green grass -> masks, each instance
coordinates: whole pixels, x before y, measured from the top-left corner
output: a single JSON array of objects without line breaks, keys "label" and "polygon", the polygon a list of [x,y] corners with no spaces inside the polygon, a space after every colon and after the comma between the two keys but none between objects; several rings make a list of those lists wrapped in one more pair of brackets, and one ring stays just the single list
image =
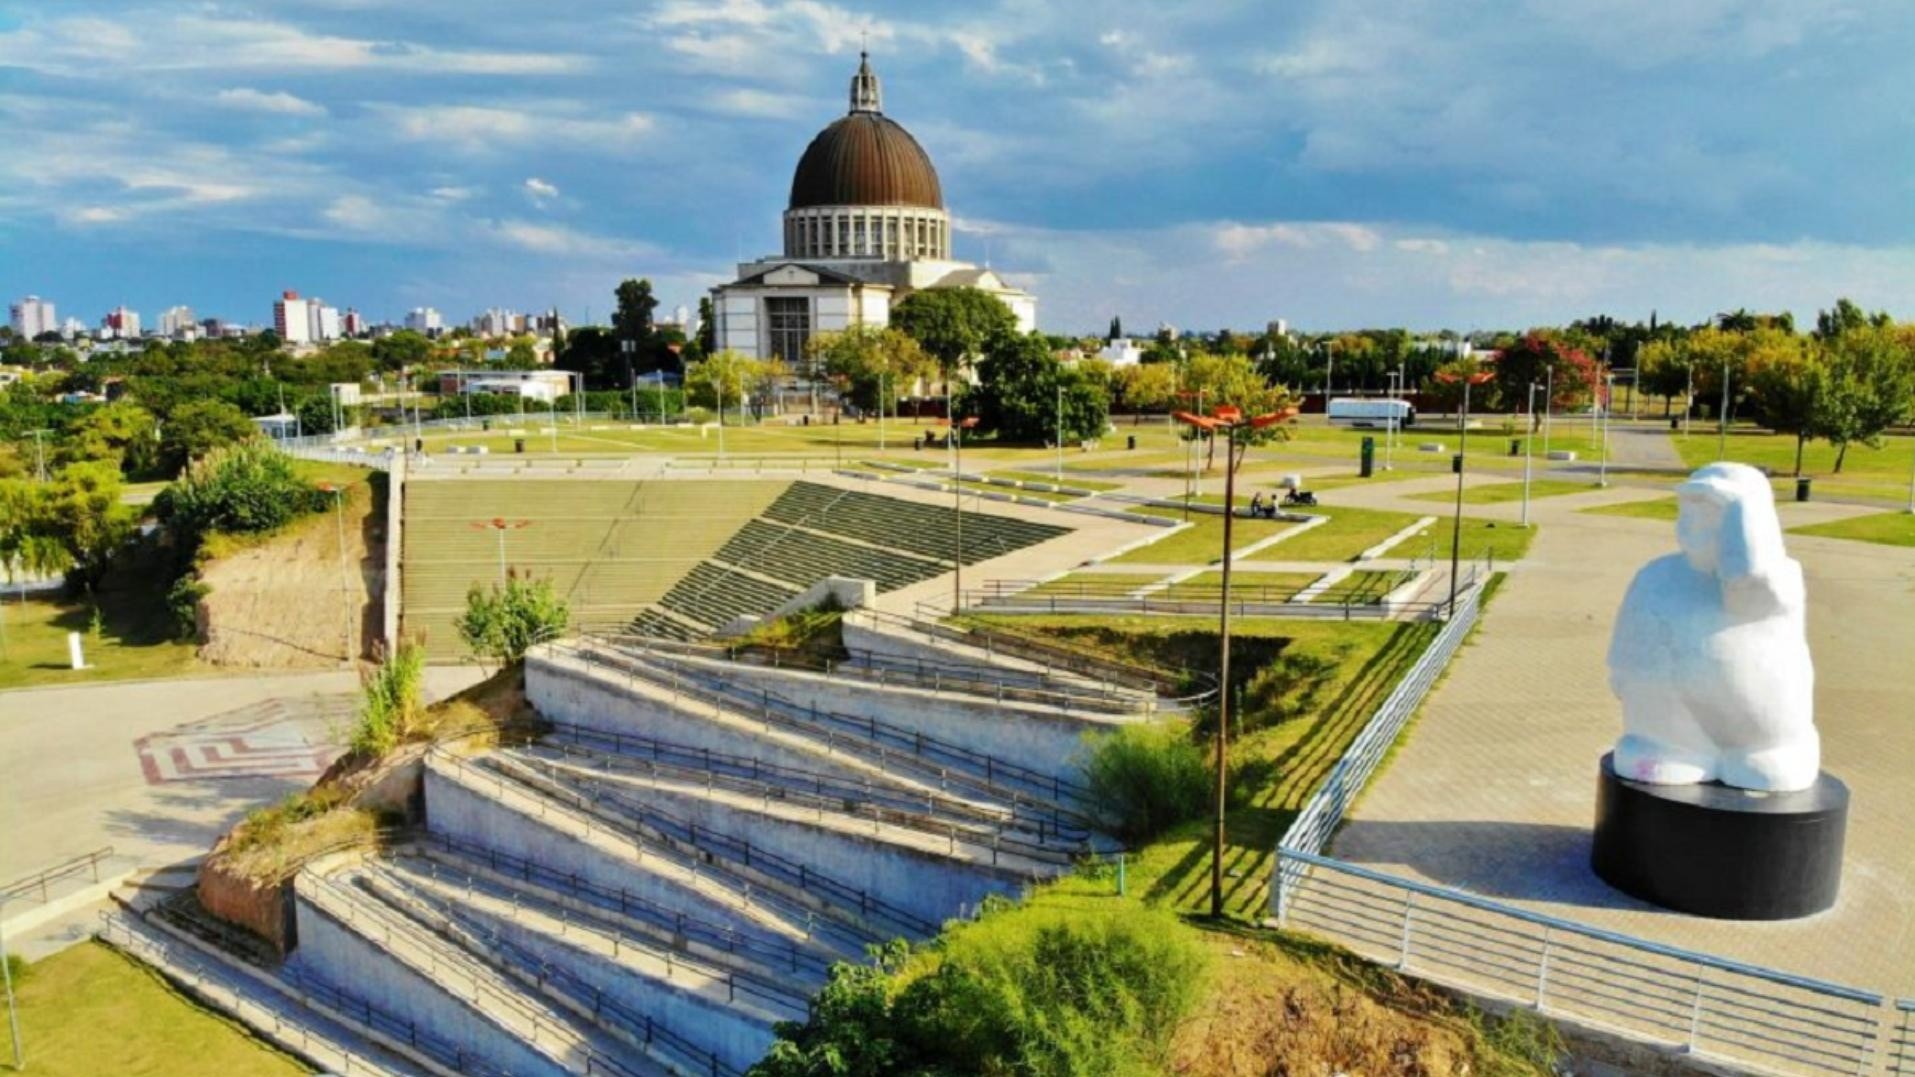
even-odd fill
[{"label": "green grass", "polygon": [[[264,1077],[309,1073],[309,1069],[252,1037],[233,1023],[192,1002],[150,969],[98,942],[84,942],[34,964],[16,988],[24,1052],[29,1072],[47,1077],[92,1077],[107,1074],[147,1077],[199,1077],[208,1073]],[[0,1058],[12,1058],[10,1033],[0,1021]]]},{"label": "green grass", "polygon": [[[966,492],[993,493],[1058,503],[1076,500],[1078,495],[1059,493],[1041,490],[1016,488],[966,479],[958,483]],[[952,484],[947,481],[944,485],[947,492]]]},{"label": "green grass", "polygon": [[1363,605],[1378,602],[1401,582],[1402,574],[1394,572],[1362,570],[1353,572],[1330,586],[1311,599],[1311,603],[1329,605]]},{"label": "green grass", "polygon": [[1895,546],[1915,547],[1915,514],[1904,512],[1888,512],[1790,528],[1789,533],[1833,538]]},{"label": "green grass", "polygon": [[[1506,483],[1495,483],[1465,486],[1463,500],[1467,504],[1496,504],[1520,501],[1524,495],[1524,484],[1520,482]],[[1589,482],[1554,479],[1535,479],[1529,485],[1531,499],[1590,492],[1600,488]],[[1454,490],[1405,495],[1410,499],[1443,503],[1455,503]]]},{"label": "green grass", "polygon": [[[1915,437],[1903,435],[1885,437],[1882,448],[1874,449],[1857,442],[1849,447],[1841,474],[1833,472],[1837,449],[1825,441],[1811,441],[1804,446],[1803,474],[1815,480],[1815,492],[1835,496],[1898,498],[1906,495],[1911,463],[1915,455]],[[1777,476],[1778,489],[1792,489],[1796,443],[1792,435],[1776,434],[1750,427],[1731,427],[1726,443],[1726,459],[1767,468]],[[1687,467],[1696,468],[1718,460],[1718,432],[1698,422],[1689,437],[1675,436],[1671,439]]]},{"label": "green grass", "polygon": [[[1319,578],[1319,574],[1233,570],[1231,577],[1233,601],[1287,601]],[[1220,598],[1222,570],[1210,570],[1168,587],[1161,593],[1162,597],[1171,598],[1214,601]]]},{"label": "green grass", "polygon": [[[171,677],[208,670],[196,659],[194,643],[178,641],[163,596],[149,580],[132,585],[113,585],[100,592],[102,623],[98,638],[91,631],[92,609],[83,601],[31,597],[23,604],[15,597],[0,603],[0,619],[4,619],[6,654],[0,662],[0,688],[91,683],[112,680]],[[89,668],[77,671],[69,669],[67,636],[78,630]]]},{"label": "green grass", "polygon": [[[1351,508],[1302,509],[1329,517],[1329,521],[1281,541],[1253,555],[1264,560],[1348,561],[1417,521],[1417,515],[1382,510]],[[1407,557],[1418,553],[1417,540],[1414,536],[1389,553]]]},{"label": "green grass", "polygon": [[1677,519],[1679,511],[1678,499],[1673,496],[1592,507],[1579,510],[1584,513],[1654,520],[1673,521]]},{"label": "green grass", "polygon": [[1047,581],[1022,593],[1032,595],[1062,596],[1075,595],[1111,596],[1152,584],[1163,578],[1162,574],[1150,573],[1138,574],[1132,573],[1074,572],[1053,580]]},{"label": "green grass", "polygon": [[[1193,512],[1190,517],[1193,526],[1117,557],[1110,563],[1132,563],[1196,565],[1213,563],[1221,559],[1223,540],[1223,518],[1219,515]],[[1295,525],[1288,521],[1237,519],[1232,524],[1232,550],[1238,550]],[[1132,510],[1140,514],[1181,520],[1184,511],[1172,508],[1147,507]]]},{"label": "green grass", "polygon": [[[991,477],[1027,482],[1059,484],[1053,472],[1004,470],[990,472]],[[1084,479],[1068,472],[1062,478],[1061,485],[1098,492],[1120,489],[1122,484]]]}]

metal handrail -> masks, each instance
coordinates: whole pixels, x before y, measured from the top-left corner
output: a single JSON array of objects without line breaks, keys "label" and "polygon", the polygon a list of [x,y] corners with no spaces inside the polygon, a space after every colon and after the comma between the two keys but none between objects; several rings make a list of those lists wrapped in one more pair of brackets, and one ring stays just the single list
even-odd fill
[{"label": "metal handrail", "polygon": [[805,971],[821,976],[828,972],[830,962],[785,939],[775,943],[763,938],[755,938],[731,926],[706,921],[621,888],[598,884],[575,873],[567,874],[514,854],[438,832],[420,835],[419,842],[439,845],[455,857],[482,862],[489,870],[593,904],[609,912],[650,922],[659,928],[729,953],[750,953],[757,960],[773,962],[794,972]]},{"label": "metal handrail", "polygon": [[[620,650],[613,653],[625,662],[612,661],[603,648],[573,645],[561,640],[549,646],[593,666],[603,665],[635,677],[643,675],[673,690],[723,709],[727,708],[810,735],[824,737],[829,750],[841,748],[876,759],[883,770],[900,758],[895,749],[903,749],[907,765],[915,758],[925,761],[915,765],[939,781],[975,788],[980,793],[1008,800],[1014,810],[1034,804],[1025,795],[999,784],[1000,775],[1049,794],[1053,803],[1040,806],[1052,814],[1082,819],[1082,814],[1060,806],[1065,795],[1081,802],[1086,792],[1076,783],[887,722],[802,705],[769,690],[742,689],[711,673],[676,662],[672,655],[648,650],[643,655]],[[952,773],[951,763],[969,771]],[[839,735],[832,726],[842,727],[848,735]]]},{"label": "metal handrail", "polygon": [[29,891],[38,889],[40,904],[48,902],[48,884],[91,870],[94,883],[99,883],[99,863],[116,855],[113,846],[106,846],[19,878],[0,887],[0,904],[19,898]]},{"label": "metal handrail", "polygon": [[[552,729],[572,743],[549,737],[535,746],[602,761],[612,756],[632,759],[621,769],[631,769],[643,762],[647,773],[689,779],[732,790],[810,804],[846,814],[853,805],[869,805],[883,813],[872,817],[945,837],[947,829],[912,820],[953,818],[975,826],[1001,830],[1006,817],[934,792],[921,796],[907,795],[830,774],[765,762],[753,757],[660,741],[640,735],[555,721]],[[1078,846],[1090,839],[1090,829],[1051,824],[1038,820],[1040,842],[1047,834],[1069,845]],[[1049,846],[1006,838],[1005,844],[1033,850],[1031,856],[1057,852]],[[609,751],[588,747],[588,742],[611,745]],[[800,786],[765,780],[757,775],[768,775]],[[646,753],[637,756],[628,747]]]}]

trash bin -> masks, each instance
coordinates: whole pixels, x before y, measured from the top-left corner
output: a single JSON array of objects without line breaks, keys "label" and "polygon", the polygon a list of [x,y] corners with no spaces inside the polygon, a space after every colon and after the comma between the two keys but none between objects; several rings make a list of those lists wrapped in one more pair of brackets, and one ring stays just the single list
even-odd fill
[{"label": "trash bin", "polygon": [[522,454],[525,452],[525,445],[526,443],[524,438],[515,438],[515,453]]},{"label": "trash bin", "polygon": [[803,425],[807,427],[811,424],[811,415],[808,413],[803,416]]},{"label": "trash bin", "polygon": [[1522,455],[1522,439],[1516,438],[1511,438],[1509,445],[1509,455],[1513,457]]},{"label": "trash bin", "polygon": [[1807,502],[1811,500],[1811,489],[1812,481],[1810,477],[1803,476],[1796,479],[1795,501],[1800,502]]},{"label": "trash bin", "polygon": [[1463,469],[1463,454],[1459,452],[1452,455],[1451,461],[1453,474],[1461,474]]},{"label": "trash bin", "polygon": [[423,453],[423,438],[415,438],[414,450],[418,453]]},{"label": "trash bin", "polygon": [[1374,469],[1375,439],[1371,436],[1362,437],[1360,452],[1360,477],[1365,478],[1371,477]]},{"label": "trash bin", "polygon": [[1669,426],[1671,431],[1676,431],[1680,429],[1680,420],[1674,416],[1669,419]]},{"label": "trash bin", "polygon": [[487,431],[491,430],[491,420],[487,419],[482,419],[482,430]]},{"label": "trash bin", "polygon": [[1127,438],[1127,450],[1135,450],[1137,446],[1137,439],[1135,435],[1129,435]]}]

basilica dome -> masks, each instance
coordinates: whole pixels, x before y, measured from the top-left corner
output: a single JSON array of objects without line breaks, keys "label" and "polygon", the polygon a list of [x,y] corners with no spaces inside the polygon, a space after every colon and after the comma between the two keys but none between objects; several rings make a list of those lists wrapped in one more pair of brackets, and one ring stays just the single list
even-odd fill
[{"label": "basilica dome", "polygon": [[949,229],[939,179],[927,153],[904,127],[882,114],[879,81],[863,56],[851,83],[849,112],[816,135],[803,154],[794,173],[786,219],[785,253],[791,257],[901,260],[949,258]]}]

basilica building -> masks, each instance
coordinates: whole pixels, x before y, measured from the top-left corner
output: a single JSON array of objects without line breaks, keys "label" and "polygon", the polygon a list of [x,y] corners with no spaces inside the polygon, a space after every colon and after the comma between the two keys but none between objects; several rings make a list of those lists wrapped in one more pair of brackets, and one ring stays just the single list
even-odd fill
[{"label": "basilica building", "polygon": [[803,368],[806,343],[813,333],[863,325],[878,327],[888,324],[891,307],[915,290],[969,286],[994,294],[1012,310],[1022,332],[1035,327],[1036,297],[1006,283],[990,269],[951,259],[951,226],[938,176],[927,153],[905,128],[882,113],[879,80],[863,55],[851,82],[849,113],[823,129],[806,148],[794,172],[788,208],[783,217],[783,254],[739,265],[737,280],[712,289],[716,346],[759,358],[782,358],[795,370]]}]

